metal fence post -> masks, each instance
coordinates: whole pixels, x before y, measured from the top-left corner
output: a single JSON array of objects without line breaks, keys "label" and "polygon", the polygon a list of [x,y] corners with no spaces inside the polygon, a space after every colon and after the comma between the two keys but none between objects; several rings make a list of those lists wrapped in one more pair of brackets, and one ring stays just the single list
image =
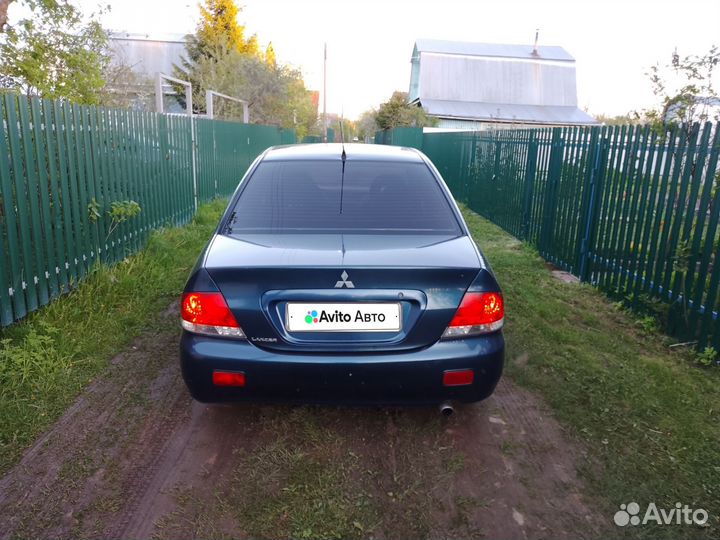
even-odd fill
[{"label": "metal fence post", "polygon": [[536,176],[537,164],[538,146],[534,132],[530,134],[525,172],[524,186],[523,209],[521,231],[522,239],[527,240],[529,235],[530,217],[532,206],[532,201],[534,185]]},{"label": "metal fence post", "polygon": [[545,189],[543,209],[538,246],[541,255],[546,256],[551,245],[554,234],[554,226],[557,209],[556,199],[557,187],[561,177],[564,149],[564,140],[562,136],[562,128],[553,128],[549,161],[549,167]]},{"label": "metal fence post", "polygon": [[590,256],[591,245],[596,227],[597,208],[600,200],[598,194],[602,188],[601,183],[603,178],[608,148],[608,140],[598,128],[593,138],[592,146],[593,150],[592,161],[593,165],[587,178],[585,188],[588,192],[588,196],[584,198],[586,205],[584,215],[584,226],[582,230],[583,235],[578,247],[579,268],[578,275],[579,279],[584,282],[589,281],[590,274],[588,260]]},{"label": "metal fence post", "polygon": [[197,213],[198,207],[198,190],[197,167],[197,149],[195,129],[195,120],[193,116],[192,90],[192,86],[186,86],[185,90],[186,94],[187,113],[189,117],[190,123],[191,149],[191,162],[193,186],[193,195],[194,213]]},{"label": "metal fence post", "polygon": [[499,139],[499,133],[497,130],[494,134],[495,142],[495,149],[494,160],[493,173],[492,180],[494,181],[498,179],[500,171],[501,151],[502,150],[501,143]]},{"label": "metal fence post", "polygon": [[471,183],[474,187],[477,182],[477,175],[472,173],[476,167],[477,153],[477,132],[473,132],[470,147],[470,153],[467,162],[466,167],[464,167],[465,179],[461,187],[461,195],[460,199],[466,201],[471,207],[471,199],[470,201],[471,194],[475,194],[475,190],[471,188]]}]

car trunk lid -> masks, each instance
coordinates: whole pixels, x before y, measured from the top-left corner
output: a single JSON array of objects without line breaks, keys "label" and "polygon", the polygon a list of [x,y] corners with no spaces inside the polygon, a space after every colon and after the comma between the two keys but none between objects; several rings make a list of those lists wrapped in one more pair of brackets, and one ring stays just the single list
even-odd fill
[{"label": "car trunk lid", "polygon": [[[250,340],[260,347],[288,351],[327,351],[402,350],[428,346],[439,339],[456,310],[464,293],[482,266],[471,239],[466,236],[420,235],[271,234],[216,235],[206,254],[205,267],[225,297],[236,318]],[[289,303],[302,304],[319,311],[329,304],[342,304],[352,308],[360,303],[397,304],[400,320],[399,329],[387,331],[289,331],[287,317]]]}]

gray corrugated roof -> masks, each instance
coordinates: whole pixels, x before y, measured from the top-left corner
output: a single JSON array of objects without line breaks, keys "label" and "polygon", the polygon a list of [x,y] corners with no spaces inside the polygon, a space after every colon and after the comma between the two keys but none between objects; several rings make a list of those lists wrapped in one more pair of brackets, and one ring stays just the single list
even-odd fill
[{"label": "gray corrugated roof", "polygon": [[546,124],[598,124],[595,119],[576,107],[566,106],[502,104],[424,99],[420,103],[430,115],[438,117],[480,121],[491,121]]},{"label": "gray corrugated roof", "polygon": [[124,31],[109,31],[108,36],[109,40],[134,41],[142,42],[147,41],[151,41],[177,43],[184,43],[188,34],[168,33],[136,33]]},{"label": "gray corrugated roof", "polygon": [[463,55],[534,59],[568,61],[574,61],[573,57],[563,48],[559,46],[538,46],[538,56],[532,55],[533,45],[479,43],[450,41],[429,39],[417,39],[415,46],[418,52],[426,52]]}]

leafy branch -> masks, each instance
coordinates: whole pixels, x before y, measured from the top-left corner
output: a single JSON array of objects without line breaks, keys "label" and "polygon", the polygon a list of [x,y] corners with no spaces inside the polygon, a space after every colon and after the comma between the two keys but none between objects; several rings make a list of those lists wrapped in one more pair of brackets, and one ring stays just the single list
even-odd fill
[{"label": "leafy branch", "polygon": [[695,122],[720,121],[720,96],[713,83],[716,70],[720,64],[720,48],[712,46],[706,54],[681,56],[676,50],[672,55],[669,63],[662,65],[657,63],[650,68],[648,75],[655,95],[659,101],[657,108],[634,113],[638,118],[642,117],[648,120],[659,133],[663,134],[673,125],[680,125],[687,130]]},{"label": "leafy branch", "polygon": [[[106,239],[107,240],[117,228],[121,224],[138,215],[142,210],[140,204],[133,200],[123,200],[119,201],[114,201],[110,203],[110,209],[106,212],[111,219]],[[94,197],[87,206],[88,212],[88,217],[91,223],[96,223],[102,216],[102,207]]]},{"label": "leafy branch", "polygon": [[107,212],[111,218],[111,222],[106,239],[113,233],[118,226],[133,217],[137,216],[142,211],[140,206],[135,200],[125,200],[123,201],[115,201],[111,203],[111,210]]}]

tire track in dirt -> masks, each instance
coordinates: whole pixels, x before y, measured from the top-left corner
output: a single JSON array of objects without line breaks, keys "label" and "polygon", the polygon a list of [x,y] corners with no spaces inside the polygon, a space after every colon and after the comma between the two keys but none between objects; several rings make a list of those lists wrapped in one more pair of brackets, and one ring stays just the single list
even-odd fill
[{"label": "tire track in dirt", "polygon": [[[587,453],[581,449],[570,455],[566,455],[559,451],[565,447],[557,447],[557,441],[567,439],[558,423],[546,420],[551,415],[547,408],[529,392],[510,384],[507,380],[503,380],[496,398],[499,408],[499,417],[506,420],[506,425],[495,423],[494,430],[500,432],[499,437],[518,445],[516,461],[520,463],[526,475],[531,475],[552,487],[546,492],[563,495],[560,499],[543,497],[544,503],[555,510],[553,537],[560,537],[561,530],[571,530],[578,518],[586,520],[591,527],[598,528],[601,524],[594,522],[594,513],[583,499],[581,493],[576,487],[579,483],[576,471],[581,462],[587,460]],[[541,517],[535,514],[535,518]]]},{"label": "tire track in dirt", "polygon": [[[248,501],[238,500],[238,470],[252,462],[252,457],[275,447],[323,463],[347,462],[356,465],[346,479],[353,490],[363,491],[379,513],[379,521],[359,535],[377,538],[410,537],[574,538],[599,536],[607,525],[607,518],[597,515],[576,470],[584,451],[571,443],[540,401],[533,395],[503,378],[493,397],[480,404],[463,406],[446,422],[435,409],[369,409],[243,405],[209,406],[191,401],[182,383],[177,358],[177,331],[144,336],[117,358],[45,435],[26,451],[21,461],[0,480],[0,537],[87,538],[211,537],[224,535],[242,538],[261,535],[237,508]],[[263,481],[270,500],[290,482],[282,470]],[[416,529],[408,528],[417,515],[428,522]],[[176,314],[167,313],[169,325]]]},{"label": "tire track in dirt", "polygon": [[122,491],[126,496],[125,503],[120,514],[113,525],[106,528],[103,535],[108,538],[128,538],[126,531],[134,516],[142,510],[143,498],[154,485],[147,480],[157,478],[157,471],[165,464],[172,464],[172,455],[168,450],[177,439],[177,433],[187,421],[188,409],[190,405],[188,396],[184,393],[178,371],[173,369],[173,381],[163,399],[169,406],[166,414],[148,418],[138,438],[129,445],[121,459],[129,480],[122,483]]},{"label": "tire track in dirt", "polygon": [[482,535],[501,538],[572,538],[594,536],[607,526],[605,517],[596,515],[595,502],[584,496],[582,483],[577,476],[578,458],[585,453],[569,444],[560,427],[540,401],[529,392],[516,386],[506,378],[501,380],[493,396],[483,403],[464,406],[455,420],[463,418],[462,425],[454,425],[448,428],[456,449],[466,456],[466,470],[485,471],[485,474],[464,476],[454,485],[448,497],[470,497],[486,502],[473,512],[472,522],[482,525]]},{"label": "tire track in dirt", "polygon": [[[137,489],[144,483],[144,477],[162,457],[161,449],[173,431],[183,420],[183,414],[191,400],[184,391],[176,362],[169,362],[169,351],[177,351],[177,331],[143,336],[126,351],[112,359],[106,371],[94,381],[57,422],[26,451],[20,462],[0,480],[0,538],[12,536],[49,538],[88,535],[92,536],[119,531],[122,524],[109,526],[123,513],[116,510],[131,508]],[[173,309],[162,315],[175,322],[177,311]]]},{"label": "tire track in dirt", "polygon": [[[122,528],[117,530],[117,537],[128,538],[147,538],[151,536],[156,521],[175,507],[174,489],[192,485],[195,476],[207,479],[210,475],[208,468],[216,469],[214,476],[219,475],[217,468],[224,469],[223,464],[218,462],[218,457],[231,455],[234,444],[235,423],[230,415],[224,415],[222,408],[208,406],[194,401],[190,407],[186,422],[167,444],[164,449],[162,461],[149,479],[135,510],[128,512]],[[179,482],[178,477],[186,478]]]}]

